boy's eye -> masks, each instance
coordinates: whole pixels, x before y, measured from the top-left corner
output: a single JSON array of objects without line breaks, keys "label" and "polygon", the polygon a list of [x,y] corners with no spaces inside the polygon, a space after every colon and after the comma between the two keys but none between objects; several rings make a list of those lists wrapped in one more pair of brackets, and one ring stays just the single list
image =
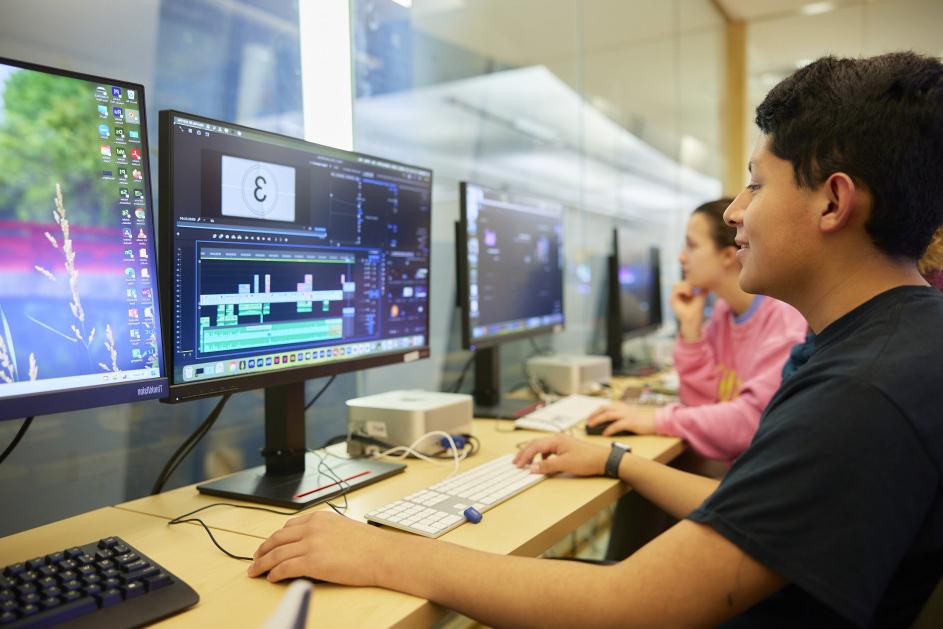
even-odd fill
[{"label": "boy's eye", "polygon": [[760,187],[760,185],[756,183],[751,183],[747,185],[747,189],[748,189],[752,192],[756,192]]}]

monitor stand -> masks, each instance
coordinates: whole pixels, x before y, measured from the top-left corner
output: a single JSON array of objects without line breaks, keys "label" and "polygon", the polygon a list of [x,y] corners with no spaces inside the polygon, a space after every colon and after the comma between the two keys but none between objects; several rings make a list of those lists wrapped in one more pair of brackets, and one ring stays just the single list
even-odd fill
[{"label": "monitor stand", "polygon": [[328,454],[323,455],[307,452],[305,441],[305,393],[304,382],[265,388],[265,446],[261,452],[266,464],[197,486],[201,493],[233,499],[297,509],[305,508],[402,472],[406,466],[372,459],[350,459]]},{"label": "monitor stand", "polygon": [[500,391],[500,359],[499,348],[495,346],[477,350],[475,356],[475,386],[473,392],[473,397],[475,403],[473,413],[475,418],[492,418],[513,420],[537,408],[542,403],[538,400],[530,400],[502,399]]}]

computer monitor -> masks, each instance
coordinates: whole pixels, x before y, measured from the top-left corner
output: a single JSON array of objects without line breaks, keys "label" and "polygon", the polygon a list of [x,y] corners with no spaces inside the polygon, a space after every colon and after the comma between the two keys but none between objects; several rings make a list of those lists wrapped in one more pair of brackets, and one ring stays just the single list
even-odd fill
[{"label": "computer monitor", "polygon": [[563,207],[559,202],[516,193],[492,189],[472,183],[460,182],[460,219],[456,227],[458,288],[463,347],[475,351],[475,387],[476,417],[514,417],[525,404],[501,400],[498,346],[502,343],[545,333],[562,331],[565,324],[563,282],[564,261],[563,248]]},{"label": "computer monitor", "polygon": [[631,372],[640,365],[628,366],[623,354],[623,341],[629,338],[636,337],[656,331],[662,323],[662,301],[660,277],[660,253],[659,248],[642,243],[635,231],[617,227],[613,232],[613,252],[609,260],[607,332],[607,352],[612,360],[613,373]]},{"label": "computer monitor", "polygon": [[403,466],[365,460],[329,464],[344,483],[334,483],[313,455],[306,457],[304,384],[305,380],[381,365],[409,362],[429,356],[431,197],[432,174],[430,170],[177,111],[160,112],[161,153],[161,271],[164,281],[170,402],[261,388],[265,388],[265,465],[199,488],[202,492],[295,507],[324,500],[348,487],[378,480]]},{"label": "computer monitor", "polygon": [[154,398],[166,394],[155,269],[154,243],[144,91],[141,85],[0,58],[0,346],[0,420],[47,414]]}]

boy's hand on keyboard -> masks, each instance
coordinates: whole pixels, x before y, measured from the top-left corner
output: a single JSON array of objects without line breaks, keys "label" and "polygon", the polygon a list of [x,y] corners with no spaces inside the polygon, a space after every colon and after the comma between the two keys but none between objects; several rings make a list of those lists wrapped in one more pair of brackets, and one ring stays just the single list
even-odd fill
[{"label": "boy's hand on keyboard", "polygon": [[617,401],[601,407],[591,414],[587,419],[587,426],[593,426],[601,423],[612,422],[603,432],[604,437],[614,435],[621,431],[628,431],[641,435],[652,434],[656,433],[655,414],[657,410],[655,407]]},{"label": "boy's hand on keyboard", "polygon": [[253,578],[267,573],[267,579],[272,582],[301,577],[309,577],[346,585],[369,586],[377,584],[377,577],[374,573],[375,562],[369,559],[383,553],[386,546],[395,541],[390,539],[390,534],[377,528],[328,511],[318,511],[288,520],[282,529],[278,530],[262,543],[254,555],[254,562],[248,567],[248,575]]},{"label": "boy's hand on keyboard", "polygon": [[[568,436],[558,434],[531,441],[518,452],[513,461],[518,467],[531,466],[531,472],[546,474],[561,472],[567,472],[582,476],[603,475],[610,448],[594,444]],[[538,454],[542,457],[535,461]]]}]

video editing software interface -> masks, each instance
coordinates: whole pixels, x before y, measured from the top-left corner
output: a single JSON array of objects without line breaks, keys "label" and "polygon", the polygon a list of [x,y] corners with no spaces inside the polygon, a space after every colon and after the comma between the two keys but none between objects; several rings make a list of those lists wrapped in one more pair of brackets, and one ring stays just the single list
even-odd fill
[{"label": "video editing software interface", "polygon": [[659,250],[655,247],[642,246],[637,241],[637,236],[630,230],[618,229],[616,233],[617,276],[619,301],[619,309],[623,334],[627,334],[661,324],[661,304]]},{"label": "video editing software interface", "polygon": [[157,315],[155,266],[146,135],[143,125],[143,94],[139,86],[0,60],[0,221],[0,398],[4,416],[20,403],[9,399],[38,400],[44,395],[95,391],[81,403],[60,400],[60,406],[32,407],[29,414],[157,397],[166,393],[162,380],[161,341]]},{"label": "video editing software interface", "polygon": [[542,329],[561,329],[564,322],[563,297],[563,207],[558,203],[490,189],[472,184],[465,184],[465,204],[468,310],[469,338],[472,344],[488,339]]},{"label": "video editing software interface", "polygon": [[182,383],[392,354],[419,357],[418,349],[428,346],[431,171],[210,120],[172,113],[173,277],[173,383]]}]

